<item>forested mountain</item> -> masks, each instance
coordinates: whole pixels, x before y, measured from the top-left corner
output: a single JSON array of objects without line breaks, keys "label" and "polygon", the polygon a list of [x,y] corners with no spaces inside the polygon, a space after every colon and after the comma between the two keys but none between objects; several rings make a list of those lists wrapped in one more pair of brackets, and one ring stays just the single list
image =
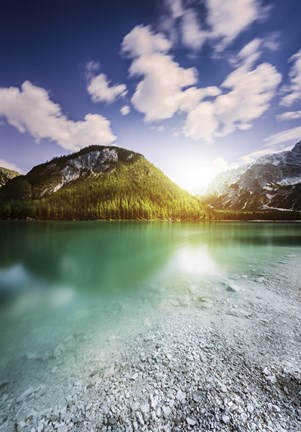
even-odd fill
[{"label": "forested mountain", "polygon": [[4,186],[9,180],[15,177],[20,175],[18,172],[11,170],[8,169],[3,167],[0,167],[0,187]]},{"label": "forested mountain", "polygon": [[183,190],[175,184],[158,169],[150,163],[140,154],[117,147],[91,146],[71,155],[58,158],[33,168],[27,175],[18,177],[8,182],[0,191],[0,217],[4,219],[11,218],[66,219],[133,219],[192,220],[204,219],[206,215],[203,207],[199,200]]}]

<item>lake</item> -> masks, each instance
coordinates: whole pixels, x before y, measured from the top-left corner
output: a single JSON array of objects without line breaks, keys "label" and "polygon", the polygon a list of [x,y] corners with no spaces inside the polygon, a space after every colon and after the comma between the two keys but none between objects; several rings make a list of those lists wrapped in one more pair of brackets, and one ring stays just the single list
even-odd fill
[{"label": "lake", "polygon": [[0,311],[1,382],[10,387],[6,397],[20,394],[30,387],[39,388],[41,382],[47,388],[49,401],[54,394],[58,401],[62,400],[78,377],[98,366],[101,362],[110,361],[113,352],[118,352],[136,332],[148,327],[161,315],[173,309],[187,310],[196,306],[210,314],[210,307],[215,300],[225,295],[225,286],[231,281],[257,280],[263,282],[273,278],[274,271],[285,259],[301,257],[301,223],[261,223],[227,222],[194,224],[154,222],[0,222]]}]

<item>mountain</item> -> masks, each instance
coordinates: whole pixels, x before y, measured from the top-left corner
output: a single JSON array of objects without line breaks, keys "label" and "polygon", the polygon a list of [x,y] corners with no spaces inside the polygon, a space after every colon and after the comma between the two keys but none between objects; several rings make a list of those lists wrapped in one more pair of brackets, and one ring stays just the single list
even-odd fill
[{"label": "mountain", "polygon": [[0,187],[4,186],[9,180],[15,177],[20,175],[18,172],[10,170],[6,168],[2,167],[0,167]]},{"label": "mountain", "polygon": [[117,147],[90,146],[76,153],[58,158],[33,168],[27,175],[18,177],[9,181],[0,191],[0,218],[70,219],[138,219],[189,220],[202,220],[206,216],[203,207],[199,200],[181,189],[140,154]]},{"label": "mountain", "polygon": [[254,162],[243,167],[220,174],[216,177],[208,188],[209,202],[214,208],[230,210],[242,210],[246,211],[269,210],[290,210],[301,211],[301,141],[296,144],[292,150],[264,156],[258,159]]}]

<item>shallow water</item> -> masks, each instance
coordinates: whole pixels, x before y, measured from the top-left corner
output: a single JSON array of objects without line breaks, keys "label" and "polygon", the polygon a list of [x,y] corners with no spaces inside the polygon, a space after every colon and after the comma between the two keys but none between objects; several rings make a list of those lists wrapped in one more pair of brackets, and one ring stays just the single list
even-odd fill
[{"label": "shallow water", "polygon": [[223,283],[230,279],[262,277],[269,278],[277,265],[290,256],[301,256],[301,223],[206,223],[202,224],[111,222],[0,222],[0,358],[1,374],[0,381],[5,379],[14,384],[15,392],[26,390],[30,384],[47,383],[52,378],[61,379],[59,370],[64,369],[64,376],[83,363],[88,349],[91,363],[106,356],[108,347],[119,337],[124,338],[135,328],[146,327],[153,316],[153,312],[164,313],[164,308],[189,305],[191,293],[197,292],[197,298],[214,298],[224,290]]}]

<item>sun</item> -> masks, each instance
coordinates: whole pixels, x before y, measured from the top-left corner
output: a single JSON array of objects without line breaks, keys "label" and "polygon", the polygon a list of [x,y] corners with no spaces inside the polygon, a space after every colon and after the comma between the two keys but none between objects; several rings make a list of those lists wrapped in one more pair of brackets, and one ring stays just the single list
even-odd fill
[{"label": "sun", "polygon": [[216,175],[229,169],[231,169],[231,166],[227,161],[221,157],[217,157],[219,158],[214,159],[206,165],[195,159],[182,161],[178,162],[177,166],[174,167],[173,171],[172,178],[179,186],[188,191],[192,193],[205,193],[210,183]]}]

